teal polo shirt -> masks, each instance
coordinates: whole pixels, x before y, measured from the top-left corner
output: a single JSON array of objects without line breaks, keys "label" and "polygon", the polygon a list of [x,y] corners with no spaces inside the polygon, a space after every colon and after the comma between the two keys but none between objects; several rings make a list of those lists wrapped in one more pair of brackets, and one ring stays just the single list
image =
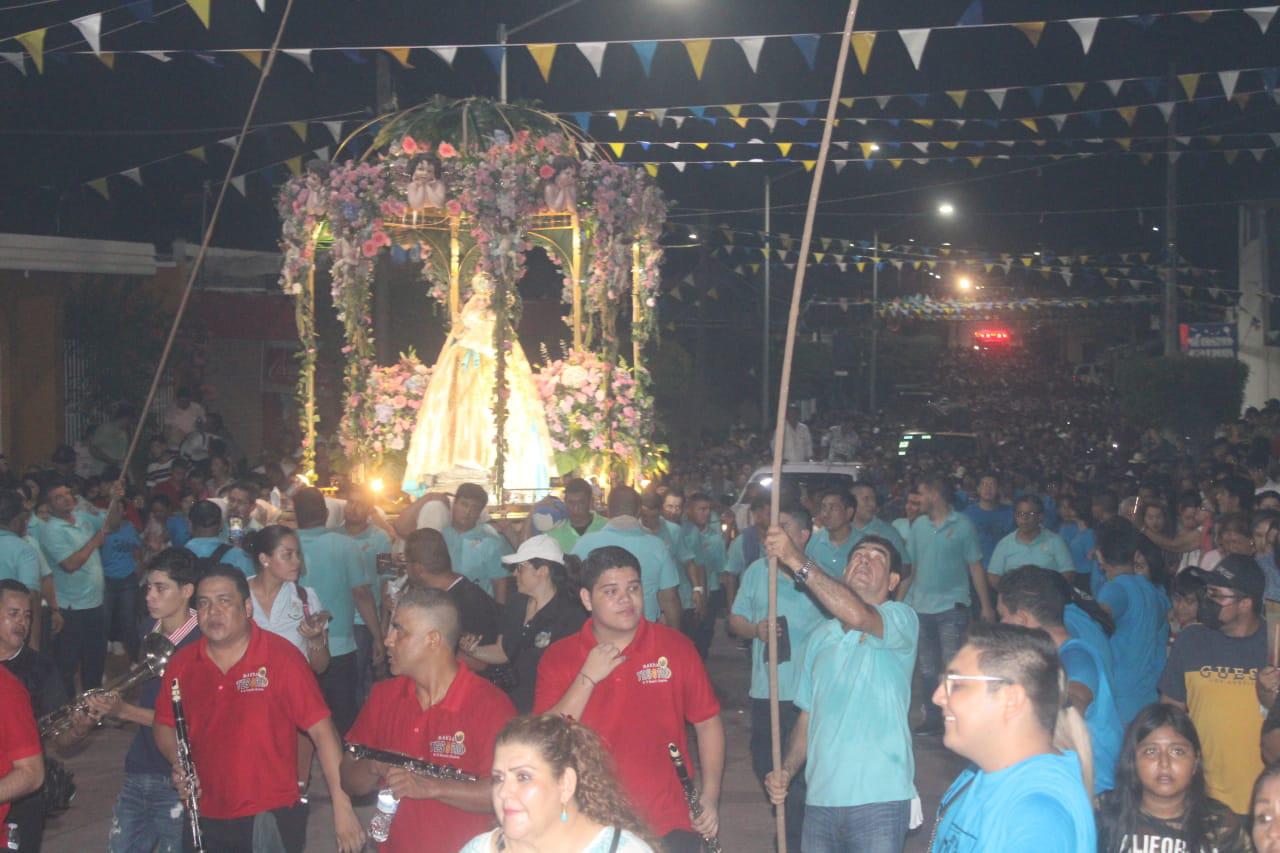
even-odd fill
[{"label": "teal polo shirt", "polygon": [[851,538],[855,540],[854,546],[865,537],[871,535],[882,537],[891,543],[903,561],[906,562],[906,543],[893,525],[879,518],[873,518],[865,528],[858,528],[855,523],[851,527]]},{"label": "teal polo shirt", "polygon": [[705,568],[708,596],[721,588],[720,574],[725,571],[728,557],[723,535],[718,523],[709,522],[704,529],[700,530],[690,522],[685,522],[682,526],[684,543],[690,559]]},{"label": "teal polo shirt", "polygon": [[795,706],[810,713],[806,757],[807,806],[844,807],[911,800],[915,795],[913,750],[908,722],[912,674],[917,654],[918,615],[904,603],[889,601],[877,606],[884,628],[882,637],[845,629],[837,619],[827,619],[811,632],[796,687]]},{"label": "teal polo shirt", "polygon": [[687,610],[693,608],[692,597],[692,585],[687,575],[686,564],[691,558],[687,550],[681,526],[661,518],[659,530],[655,532],[666,544],[677,569],[678,582],[678,594],[682,609]]},{"label": "teal polo shirt", "polygon": [[679,587],[679,574],[669,548],[660,536],[647,530],[632,516],[619,516],[610,520],[603,529],[583,536],[570,552],[584,561],[594,549],[610,546],[621,547],[633,555],[640,564],[645,618],[651,621],[658,621],[662,615],[657,593],[661,590]]},{"label": "teal polo shirt", "polygon": [[746,563],[744,551],[743,535],[737,535],[729,546],[724,570],[729,573],[741,578],[748,567]]},{"label": "teal polo shirt", "polygon": [[[791,650],[791,660],[778,664],[778,687],[780,701],[793,701],[800,667],[811,631],[825,619],[811,595],[801,590],[785,572],[780,571],[777,578],[777,612],[779,617],[785,617],[787,632]],[[758,559],[743,573],[740,587],[731,612],[754,624],[768,617],[768,564],[766,559]],[[769,678],[765,655],[767,644],[758,638],[752,639],[750,699],[769,699]]]},{"label": "teal polo shirt", "polygon": [[844,541],[838,545],[832,543],[828,529],[822,528],[814,531],[805,550],[807,556],[820,566],[827,574],[837,579],[843,579],[849,557],[859,537],[851,531]]},{"label": "teal polo shirt", "polygon": [[1062,573],[1074,573],[1076,568],[1068,547],[1060,535],[1043,528],[1030,544],[1022,543],[1016,531],[1005,536],[996,545],[986,571],[993,575],[1001,575],[1025,565],[1032,565]]},{"label": "teal polo shirt", "polygon": [[[256,567],[252,557],[242,548],[234,546],[225,551],[218,563],[232,566],[241,570],[247,578],[256,575]],[[199,558],[209,558],[222,544],[228,544],[225,540],[214,537],[195,537],[188,540],[183,547]]]},{"label": "teal polo shirt", "polygon": [[95,550],[81,568],[74,572],[67,572],[61,568],[61,563],[84,546],[102,527],[105,520],[103,516],[87,513],[73,512],[73,523],[53,516],[39,527],[39,541],[53,570],[54,582],[60,608],[76,610],[93,609],[103,604],[104,575],[99,551]]},{"label": "teal polo shirt", "polygon": [[39,557],[27,540],[8,530],[0,529],[0,579],[10,579],[19,581],[35,592],[40,589],[41,568]]},{"label": "teal polo shirt", "polygon": [[334,616],[329,625],[329,649],[331,657],[355,652],[354,627],[355,606],[352,591],[367,584],[359,549],[348,537],[322,527],[298,530],[305,570],[300,582],[306,586],[314,588],[324,606]]},{"label": "teal polo shirt", "polygon": [[549,530],[546,534],[559,545],[564,553],[571,553],[581,536],[602,529],[607,522],[606,518],[596,513],[592,512],[590,521],[585,532],[580,535],[567,518]]},{"label": "teal polo shirt", "polygon": [[500,557],[514,553],[506,539],[481,523],[471,529],[460,533],[449,524],[441,531],[448,548],[453,570],[477,584],[492,596],[496,593],[492,582],[510,577]]},{"label": "teal polo shirt", "polygon": [[[377,570],[377,554],[382,553],[389,553],[391,549],[391,541],[385,531],[369,523],[364,530],[357,534],[352,534],[343,527],[336,531],[356,544],[361,556],[361,564],[366,581],[372,591],[376,607],[381,609],[381,585]],[[356,625],[365,625],[365,621],[357,611],[354,621]],[[380,625],[376,633],[380,634]]]},{"label": "teal polo shirt", "polygon": [[953,609],[957,604],[969,606],[969,565],[980,561],[982,552],[975,527],[966,516],[953,510],[938,527],[926,514],[917,517],[911,527],[907,543],[908,561],[914,568],[913,580],[907,594],[907,601],[918,613],[933,614]]}]

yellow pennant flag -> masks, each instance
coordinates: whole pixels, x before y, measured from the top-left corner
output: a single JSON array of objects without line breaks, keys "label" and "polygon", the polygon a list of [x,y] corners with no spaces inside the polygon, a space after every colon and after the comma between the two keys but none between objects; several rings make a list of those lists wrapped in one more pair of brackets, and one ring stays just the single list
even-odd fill
[{"label": "yellow pennant flag", "polygon": [[732,168],[736,168],[740,161],[732,160],[731,161],[727,161],[728,165]]},{"label": "yellow pennant flag", "polygon": [[527,49],[534,60],[545,81],[549,83],[549,75],[559,45],[553,44],[533,44],[527,45]]},{"label": "yellow pennant flag", "polygon": [[1233,164],[1237,158],[1239,152],[1235,150],[1231,150],[1224,152],[1224,154],[1227,164]]},{"label": "yellow pennant flag", "polygon": [[289,125],[290,129],[298,136],[301,141],[305,142],[307,137],[307,123],[304,121],[300,121],[296,122],[290,122]]},{"label": "yellow pennant flag", "polygon": [[184,152],[185,154],[203,162],[207,162],[207,156],[205,148],[202,146],[198,146]]},{"label": "yellow pennant flag", "polygon": [[890,159],[889,161],[894,169],[898,169],[904,161],[901,159]]},{"label": "yellow pennant flag", "polygon": [[1115,111],[1132,127],[1136,117],[1137,107],[1130,106],[1128,107],[1120,107]]},{"label": "yellow pennant flag", "polygon": [[16,40],[28,51],[39,73],[43,74],[44,60],[44,40],[48,28],[40,28],[15,36]]},{"label": "yellow pennant flag", "polygon": [[621,158],[626,144],[622,142],[608,143],[616,158]]},{"label": "yellow pennant flag", "polygon": [[211,0],[186,0],[187,4],[191,7],[207,30],[210,26],[210,12]]},{"label": "yellow pennant flag", "polygon": [[1033,132],[1038,132],[1038,127],[1034,118],[1024,118],[1019,120],[1021,124],[1027,127]]},{"label": "yellow pennant flag", "polygon": [[1126,151],[1130,150],[1131,146],[1131,138],[1118,138],[1115,140],[1122,149]]},{"label": "yellow pennant flag", "polygon": [[861,71],[865,75],[876,38],[876,32],[856,32],[851,34],[851,45]]},{"label": "yellow pennant flag", "polygon": [[958,141],[943,141],[939,143],[949,150],[955,150],[958,146]]},{"label": "yellow pennant flag", "polygon": [[1200,80],[1200,74],[1196,73],[1178,75],[1178,79],[1185,93],[1188,100],[1194,99]]},{"label": "yellow pennant flag", "polygon": [[733,118],[734,123],[740,127],[745,129],[748,123],[752,119],[744,117]]},{"label": "yellow pennant flag", "polygon": [[935,121],[934,119],[928,119],[916,118],[911,121],[923,127],[928,128],[933,128]]},{"label": "yellow pennant flag", "polygon": [[88,181],[88,186],[100,194],[103,199],[109,200],[109,191],[106,177]]},{"label": "yellow pennant flag", "polygon": [[855,267],[859,273],[864,272],[868,262],[862,261],[856,263]]},{"label": "yellow pennant flag", "polygon": [[946,92],[956,104],[957,108],[963,108],[966,99],[968,94],[968,90],[952,90]]},{"label": "yellow pennant flag", "polygon": [[395,58],[400,65],[406,69],[413,68],[409,61],[411,49],[407,47],[391,47],[387,48],[383,48],[384,52]]},{"label": "yellow pennant flag", "polygon": [[654,178],[658,177],[658,163],[645,163],[645,168],[650,177]]},{"label": "yellow pennant flag", "polygon": [[263,51],[253,50],[241,50],[237,52],[248,61],[256,68],[261,69],[263,58]]},{"label": "yellow pennant flag", "polygon": [[711,39],[691,39],[683,41],[697,79],[701,81],[706,60],[711,44]]},{"label": "yellow pennant flag", "polygon": [[1153,155],[1150,153],[1141,153],[1140,156],[1140,160],[1143,165],[1149,165],[1153,159]]},{"label": "yellow pennant flag", "polygon": [[875,149],[875,143],[869,142],[860,142],[858,144],[862,152],[863,159],[871,159],[871,156]]},{"label": "yellow pennant flag", "polygon": [[296,156],[285,161],[285,165],[294,176],[298,176],[301,174],[302,166],[302,156]]},{"label": "yellow pennant flag", "polygon": [[114,70],[116,55],[110,52],[101,52],[97,54],[97,58],[109,69]]},{"label": "yellow pennant flag", "polygon": [[792,143],[788,142],[778,142],[780,143],[775,143],[782,157],[787,157],[792,147]]},{"label": "yellow pennant flag", "polygon": [[723,109],[727,111],[729,115],[736,118],[741,114],[742,104],[727,104],[723,105]]},{"label": "yellow pennant flag", "polygon": [[1032,263],[1033,258],[1029,256],[1025,256],[1020,259],[1024,267],[1030,267]]},{"label": "yellow pennant flag", "polygon": [[855,98],[851,97],[841,97],[837,102],[843,107],[848,108],[852,108],[855,102]]},{"label": "yellow pennant flag", "polygon": [[616,123],[619,131],[623,130],[629,117],[628,111],[624,110],[617,110],[615,116]]},{"label": "yellow pennant flag", "polygon": [[701,150],[706,150],[709,146],[710,143],[706,142],[698,142],[693,144]]},{"label": "yellow pennant flag", "polygon": [[984,158],[981,156],[972,156],[967,158],[973,167],[977,168]]},{"label": "yellow pennant flag", "polygon": [[1073,82],[1071,83],[1067,83],[1066,86],[1070,94],[1073,101],[1078,100],[1084,89],[1086,84],[1082,82]]},{"label": "yellow pennant flag", "polygon": [[1047,24],[1043,21],[1037,22],[1026,22],[1015,24],[1015,27],[1027,37],[1033,46],[1038,46],[1041,36]]},{"label": "yellow pennant flag", "polygon": [[812,172],[816,165],[816,160],[805,160],[801,162],[806,172]]},{"label": "yellow pennant flag", "polygon": [[1191,12],[1186,14],[1197,23],[1203,23],[1209,20],[1214,12],[1211,11],[1201,11],[1197,12]]}]

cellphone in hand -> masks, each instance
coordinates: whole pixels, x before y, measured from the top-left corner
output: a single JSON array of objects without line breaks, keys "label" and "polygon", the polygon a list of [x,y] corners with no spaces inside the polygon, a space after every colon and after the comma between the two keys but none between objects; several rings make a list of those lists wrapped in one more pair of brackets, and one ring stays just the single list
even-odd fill
[{"label": "cellphone in hand", "polygon": [[[780,630],[776,645],[777,647],[778,663],[786,663],[791,661],[791,649],[786,617],[781,615],[777,617],[777,624]],[[766,664],[769,662],[769,647],[766,641],[763,650],[763,659]]]}]

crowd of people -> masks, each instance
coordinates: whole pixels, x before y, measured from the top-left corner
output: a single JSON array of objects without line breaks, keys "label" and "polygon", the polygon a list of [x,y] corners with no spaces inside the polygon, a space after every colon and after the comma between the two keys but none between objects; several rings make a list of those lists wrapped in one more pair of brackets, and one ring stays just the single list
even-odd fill
[{"label": "crowd of people", "polygon": [[[719,693],[705,664],[719,625],[744,650],[731,663],[749,668],[750,754],[766,802],[785,808],[789,850],[901,852],[909,832],[923,825],[934,851],[1280,851],[1280,568],[1280,401],[1197,439],[1125,423],[1104,388],[1075,384],[1060,367],[1027,354],[960,353],[938,368],[932,403],[870,415],[834,412],[823,425],[789,414],[784,456],[858,463],[856,483],[780,489],[781,514],[772,522],[768,492],[748,480],[770,457],[768,440],[744,428],[674,459],[670,473],[641,490],[574,479],[519,518],[492,511],[485,488],[471,483],[391,508],[356,484],[327,495],[295,475],[288,457],[269,454],[252,470],[216,420],[185,392],[150,442],[147,468],[120,477],[131,411],[94,430],[89,454],[102,468],[80,471],[72,447],[17,475],[0,466],[0,817],[18,850],[38,850],[61,755],[86,747],[102,720],[138,729],[126,758],[109,843],[112,851],[195,849],[194,822],[207,850],[304,850],[308,831],[331,833],[341,851],[361,849],[369,834],[386,850],[697,851],[718,834],[726,742]],[[913,753],[921,738],[936,738],[970,764],[949,786],[935,815],[923,814]],[[101,688],[106,669],[154,657],[156,632],[169,642],[162,676],[125,695]],[[307,826],[311,776],[318,763],[333,807],[333,827]],[[901,452],[904,429],[961,432],[967,441]],[[772,767],[770,652],[776,655],[783,763]],[[770,558],[777,558],[777,634],[769,637]],[[352,804],[375,796],[379,814],[366,833]],[[670,755],[696,770],[686,787]],[[46,715],[71,707],[55,732]],[[729,508],[745,502],[745,524]]]}]

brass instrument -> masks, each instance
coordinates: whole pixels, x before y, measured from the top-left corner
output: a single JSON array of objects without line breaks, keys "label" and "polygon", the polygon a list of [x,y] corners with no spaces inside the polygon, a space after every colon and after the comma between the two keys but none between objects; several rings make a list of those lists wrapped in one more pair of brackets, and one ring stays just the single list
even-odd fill
[{"label": "brass instrument", "polygon": [[[675,768],[689,806],[691,817],[695,820],[702,815],[703,809],[697,791],[689,774],[679,747],[674,743],[669,743],[668,748],[670,758]],[[722,848],[717,836],[703,837],[703,849],[709,853],[721,853]]]},{"label": "brass instrument", "polygon": [[367,759],[403,769],[418,775],[434,779],[469,782],[477,781],[477,777],[446,765],[429,762],[399,753],[378,749],[355,743],[347,743],[344,750],[357,760]]},{"label": "brass instrument", "polygon": [[122,694],[138,684],[162,674],[166,665],[176,650],[175,646],[163,634],[156,632],[144,638],[141,645],[141,660],[126,673],[108,682],[101,687],[88,690],[80,694],[71,702],[40,718],[38,725],[40,736],[44,738],[56,738],[71,728],[77,714],[88,713],[88,700],[92,697],[114,692]]}]

